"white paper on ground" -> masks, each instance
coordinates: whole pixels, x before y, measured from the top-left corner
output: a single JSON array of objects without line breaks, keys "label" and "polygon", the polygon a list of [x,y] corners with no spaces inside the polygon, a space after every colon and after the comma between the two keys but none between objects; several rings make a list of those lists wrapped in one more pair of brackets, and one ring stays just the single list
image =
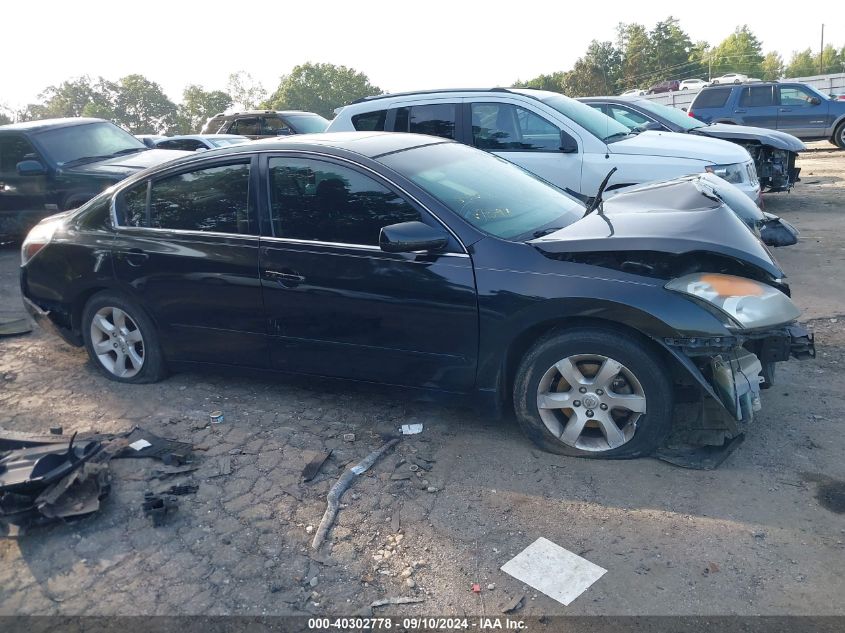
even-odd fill
[{"label": "white paper on ground", "polygon": [[416,423],[414,424],[405,424],[401,426],[401,431],[403,435],[417,434],[422,432],[423,428],[423,423]]},{"label": "white paper on ground", "polygon": [[501,570],[567,606],[590,586],[606,573],[606,570],[546,539],[541,537],[501,567]]},{"label": "white paper on ground", "polygon": [[144,439],[140,439],[130,444],[129,443],[129,447],[137,451],[139,451],[147,447],[151,446],[151,443]]}]

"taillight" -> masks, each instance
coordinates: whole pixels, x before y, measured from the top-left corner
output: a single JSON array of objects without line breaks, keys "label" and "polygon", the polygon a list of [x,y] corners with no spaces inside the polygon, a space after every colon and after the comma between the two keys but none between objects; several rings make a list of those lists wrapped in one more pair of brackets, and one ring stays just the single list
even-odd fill
[{"label": "taillight", "polygon": [[21,248],[21,265],[25,265],[52,240],[53,235],[62,222],[61,218],[51,220],[43,221],[31,229],[24,241]]}]

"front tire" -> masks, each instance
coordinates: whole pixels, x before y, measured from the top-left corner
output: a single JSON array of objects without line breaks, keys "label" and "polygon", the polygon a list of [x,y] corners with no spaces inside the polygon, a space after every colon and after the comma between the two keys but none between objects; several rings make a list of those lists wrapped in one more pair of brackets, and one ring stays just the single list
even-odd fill
[{"label": "front tire", "polygon": [[554,332],[539,341],[525,356],[520,365],[515,379],[513,396],[516,415],[522,430],[543,449],[558,454],[593,458],[624,459],[646,456],[663,443],[670,430],[672,418],[672,386],[663,361],[643,340],[601,328],[580,328]]},{"label": "front tire", "polygon": [[86,348],[94,365],[111,380],[127,383],[150,383],[159,381],[166,376],[166,368],[163,355],[161,351],[155,326],[140,306],[121,295],[107,291],[96,294],[88,302],[83,310],[81,326]]}]

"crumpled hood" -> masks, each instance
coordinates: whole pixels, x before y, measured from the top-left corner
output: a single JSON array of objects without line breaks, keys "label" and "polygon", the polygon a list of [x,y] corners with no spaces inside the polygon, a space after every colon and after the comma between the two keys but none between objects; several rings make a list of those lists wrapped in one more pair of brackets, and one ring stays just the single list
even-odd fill
[{"label": "crumpled hood", "polygon": [[657,131],[645,131],[631,137],[607,145],[609,152],[615,154],[647,155],[699,160],[704,164],[727,164],[749,162],[750,157],[746,150],[735,144],[718,139],[680,133]]},{"label": "crumpled hood", "polygon": [[757,141],[764,145],[770,146],[776,149],[798,152],[805,151],[807,148],[801,140],[790,134],[781,131],[749,126],[716,123],[695,129],[689,133],[732,141],[742,140]]},{"label": "crumpled hood", "polygon": [[631,191],[617,194],[603,203],[604,213],[600,216],[597,211],[564,228],[528,242],[546,253],[652,251],[679,255],[698,252],[709,252],[724,255],[750,264],[777,278],[785,277],[784,273],[768,250],[727,205],[708,187],[706,178],[689,177],[641,186]]},{"label": "crumpled hood", "polygon": [[83,164],[64,169],[65,172],[70,173],[115,177],[122,179],[144,169],[186,156],[194,154],[192,152],[158,149],[149,149],[130,154]]}]

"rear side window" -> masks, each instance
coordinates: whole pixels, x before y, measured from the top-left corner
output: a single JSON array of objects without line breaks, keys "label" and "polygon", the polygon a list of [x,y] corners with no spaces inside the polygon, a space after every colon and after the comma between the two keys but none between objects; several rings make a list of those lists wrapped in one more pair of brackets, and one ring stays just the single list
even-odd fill
[{"label": "rear side window", "polygon": [[381,110],[379,111],[359,114],[351,117],[351,122],[356,131],[384,131],[387,110]]},{"label": "rear side window", "polygon": [[156,147],[162,149],[180,150],[189,151],[195,151],[200,148],[205,148],[205,144],[200,141],[195,139],[177,139],[175,140],[164,141],[157,144]]},{"label": "rear side window", "polygon": [[742,89],[740,100],[740,107],[761,107],[774,105],[773,90],[772,85],[765,86],[747,87]]},{"label": "rear side window", "polygon": [[693,109],[704,108],[718,108],[726,105],[731,88],[723,89],[703,89],[698,95],[693,104]]},{"label": "rear side window", "polygon": [[397,109],[394,131],[399,132],[406,132],[436,136],[452,139],[455,139],[455,128],[457,105],[449,102],[449,104],[428,104],[401,108]]},{"label": "rear side window", "polygon": [[258,117],[251,117],[249,118],[243,118],[235,120],[229,129],[229,133],[249,136],[250,135],[255,136],[259,135],[260,125]]},{"label": "rear side window", "polygon": [[166,229],[251,234],[248,209],[249,163],[242,163],[208,168],[166,178],[152,183],[150,197],[150,227]]},{"label": "rear side window", "polygon": [[288,135],[292,133],[291,129],[284,121],[277,117],[262,117],[261,122],[260,135],[268,136],[279,135]]}]

